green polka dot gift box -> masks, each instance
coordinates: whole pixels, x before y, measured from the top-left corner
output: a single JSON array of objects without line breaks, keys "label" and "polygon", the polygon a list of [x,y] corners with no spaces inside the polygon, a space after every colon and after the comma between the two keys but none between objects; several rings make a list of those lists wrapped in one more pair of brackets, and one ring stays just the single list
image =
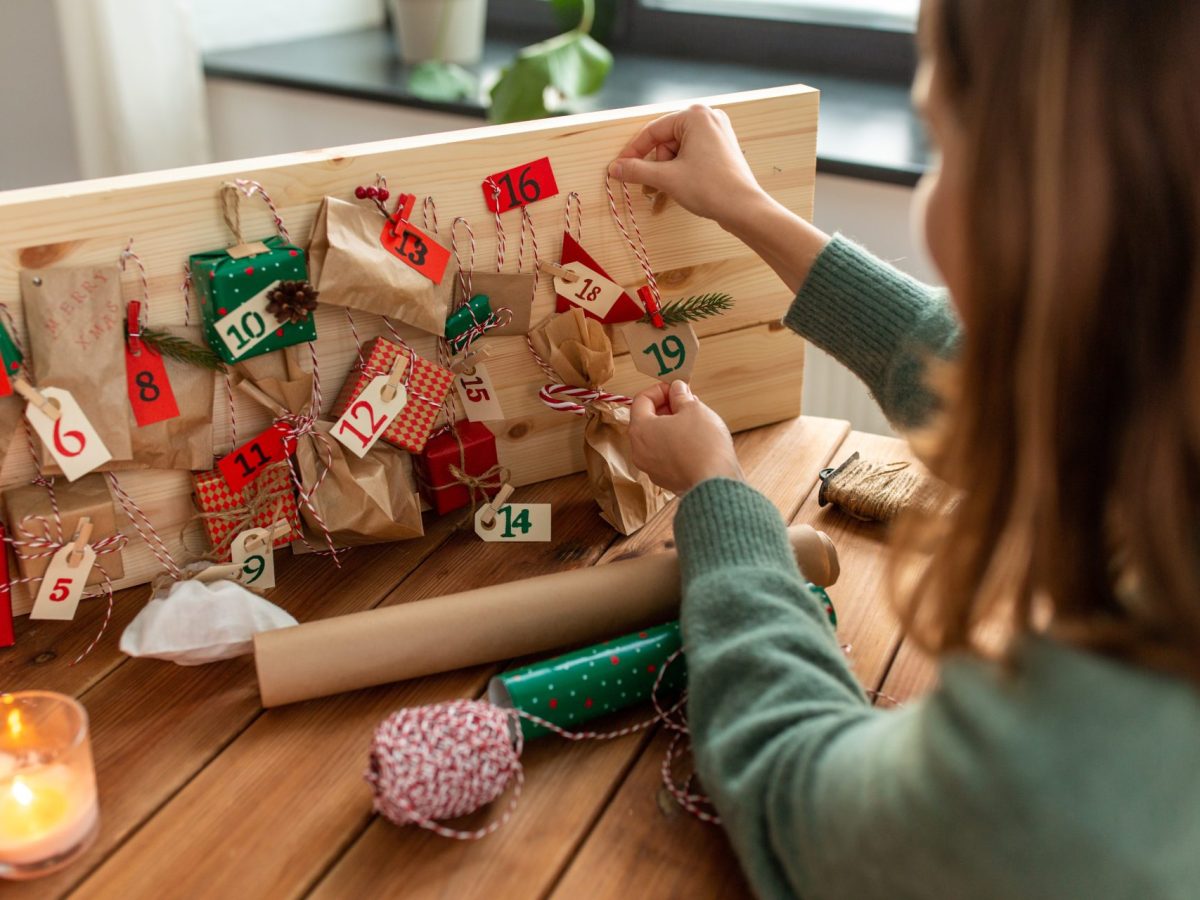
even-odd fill
[{"label": "green polka dot gift box", "polygon": [[227,363],[232,363],[289,346],[314,341],[317,335],[313,314],[305,309],[299,318],[278,315],[268,308],[271,292],[281,285],[292,289],[308,281],[305,251],[276,235],[263,241],[267,252],[235,259],[224,249],[191,255],[189,263],[194,293],[199,300],[206,338],[214,350]]}]

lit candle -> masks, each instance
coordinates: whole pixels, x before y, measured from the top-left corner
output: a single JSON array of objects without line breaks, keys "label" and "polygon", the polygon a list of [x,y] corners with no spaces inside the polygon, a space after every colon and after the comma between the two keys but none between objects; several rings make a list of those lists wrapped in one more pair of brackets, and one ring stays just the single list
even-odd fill
[{"label": "lit candle", "polygon": [[98,831],[98,804],[86,715],[83,707],[70,697],[48,692],[34,691],[0,695],[0,876],[13,879],[33,878],[57,870],[86,850]]}]

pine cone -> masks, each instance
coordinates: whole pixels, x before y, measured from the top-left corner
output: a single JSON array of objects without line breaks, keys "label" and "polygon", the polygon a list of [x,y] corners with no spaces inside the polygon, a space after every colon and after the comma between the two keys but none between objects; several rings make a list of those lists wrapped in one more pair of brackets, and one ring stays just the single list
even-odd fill
[{"label": "pine cone", "polygon": [[306,319],[317,306],[318,293],[308,281],[282,281],[267,294],[268,303],[267,308],[270,313],[274,314],[279,322],[299,323]]}]

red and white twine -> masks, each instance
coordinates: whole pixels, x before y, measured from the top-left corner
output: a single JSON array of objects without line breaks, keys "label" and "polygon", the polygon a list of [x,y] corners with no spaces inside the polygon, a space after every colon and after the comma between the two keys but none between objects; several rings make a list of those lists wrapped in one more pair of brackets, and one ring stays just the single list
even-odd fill
[{"label": "red and white twine", "polygon": [[611,176],[605,175],[605,188],[612,217],[615,223],[640,264],[656,306],[661,306],[661,297],[654,272],[649,261],[644,239],[637,222],[628,185],[620,181],[625,212],[636,239],[635,241],[618,211],[611,182]]},{"label": "red and white twine", "polygon": [[634,398],[597,389],[577,387],[561,384],[548,384],[539,389],[539,397],[545,405],[554,410],[568,412],[578,415],[586,415],[590,404],[598,402],[605,402],[626,405],[632,404]]}]

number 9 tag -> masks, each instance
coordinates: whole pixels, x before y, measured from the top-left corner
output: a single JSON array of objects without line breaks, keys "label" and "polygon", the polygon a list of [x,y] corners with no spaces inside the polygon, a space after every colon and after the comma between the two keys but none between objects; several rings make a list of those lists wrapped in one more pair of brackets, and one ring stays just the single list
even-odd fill
[{"label": "number 9 tag", "polygon": [[41,395],[59,406],[60,418],[52,419],[31,402],[26,408],[25,415],[39,437],[49,450],[69,481],[74,481],[111,460],[112,456],[72,395],[64,389],[48,387],[40,389]]},{"label": "number 9 tag", "polygon": [[238,534],[231,543],[232,563],[242,568],[237,580],[243,585],[258,590],[265,590],[275,587],[274,558],[274,549],[270,529],[256,528],[244,531]]},{"label": "number 9 tag", "polygon": [[634,366],[639,371],[665,382],[689,379],[696,363],[699,347],[699,340],[690,324],[685,323],[660,329],[648,323],[636,322],[623,327],[623,331]]},{"label": "number 9 tag", "polygon": [[332,429],[334,437],[361,459],[384,433],[394,418],[403,410],[407,403],[407,390],[403,384],[392,385],[394,392],[389,391],[390,399],[385,399],[384,389],[388,387],[388,376],[380,375],[373,378],[359,395],[351,401]]},{"label": "number 9 tag", "polygon": [[486,504],[478,510],[475,517],[475,531],[484,542],[546,542],[551,540],[551,504],[506,504],[496,509]]}]

